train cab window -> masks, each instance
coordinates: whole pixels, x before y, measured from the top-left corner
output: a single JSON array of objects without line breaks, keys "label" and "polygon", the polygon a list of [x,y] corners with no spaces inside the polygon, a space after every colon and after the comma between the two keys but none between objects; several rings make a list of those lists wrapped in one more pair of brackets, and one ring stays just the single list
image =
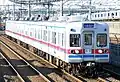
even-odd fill
[{"label": "train cab window", "polygon": [[84,34],[84,45],[92,45],[92,34]]},{"label": "train cab window", "polygon": [[107,34],[97,34],[97,47],[103,47],[107,46]]},{"label": "train cab window", "polygon": [[80,47],[80,34],[70,34],[70,47]]},{"label": "train cab window", "polygon": [[92,45],[92,34],[84,34],[84,45]]}]

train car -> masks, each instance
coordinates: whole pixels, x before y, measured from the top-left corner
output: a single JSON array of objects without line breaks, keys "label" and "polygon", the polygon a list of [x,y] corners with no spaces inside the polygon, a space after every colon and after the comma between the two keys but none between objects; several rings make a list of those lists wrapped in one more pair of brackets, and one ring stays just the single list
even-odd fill
[{"label": "train car", "polygon": [[33,46],[38,49],[58,59],[59,59],[58,62],[61,61],[65,63],[67,63],[69,72],[76,74],[77,73],[83,72],[88,75],[91,76],[96,75],[97,70],[96,69],[98,64],[103,63],[109,63],[109,28],[107,24],[106,23],[94,22],[77,22],[69,21],[64,22],[58,21],[41,21],[37,22],[29,21],[7,21],[6,24],[6,35],[10,36],[28,44]]},{"label": "train car", "polygon": [[94,20],[99,21],[106,21],[119,20],[120,16],[120,10],[117,10],[113,11],[108,11],[102,12],[92,13],[91,20],[96,21]]},{"label": "train car", "polygon": [[119,66],[120,68],[120,46],[119,48],[120,42],[120,10],[117,10],[113,11],[108,11],[102,12],[92,13],[92,18],[91,16],[92,19],[90,20],[97,21],[103,21],[107,23],[109,27],[110,42],[110,53],[111,51],[110,58],[110,62],[112,65]]}]

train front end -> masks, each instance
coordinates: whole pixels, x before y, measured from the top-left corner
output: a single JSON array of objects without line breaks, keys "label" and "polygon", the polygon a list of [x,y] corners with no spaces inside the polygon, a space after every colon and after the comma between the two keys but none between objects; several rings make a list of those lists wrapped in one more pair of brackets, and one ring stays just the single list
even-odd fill
[{"label": "train front end", "polygon": [[[80,71],[84,72],[85,73],[90,76],[93,76],[97,74],[96,70],[97,70],[98,65],[100,65],[102,63],[109,63],[109,28],[107,24],[105,23],[101,23],[85,22],[84,24],[83,22],[80,29],[76,28],[73,29],[75,29],[77,33],[73,32],[71,32],[70,37],[70,45],[69,58],[69,62],[73,64],[74,62],[74,65],[77,65],[76,67],[80,69]],[[78,63],[80,63],[79,66],[78,65]]]}]

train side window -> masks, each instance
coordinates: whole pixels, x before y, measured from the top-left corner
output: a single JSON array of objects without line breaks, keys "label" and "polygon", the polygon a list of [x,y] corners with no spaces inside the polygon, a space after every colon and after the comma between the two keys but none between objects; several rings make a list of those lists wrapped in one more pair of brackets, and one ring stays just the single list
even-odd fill
[{"label": "train side window", "polygon": [[40,31],[41,35],[40,33],[41,37],[41,41],[42,39],[42,27]]},{"label": "train side window", "polygon": [[47,41],[47,31],[45,29],[43,32],[43,40],[46,41]]},{"label": "train side window", "polygon": [[96,15],[95,13],[95,17],[96,19]]},{"label": "train side window", "polygon": [[80,34],[70,34],[70,47],[80,47]]},{"label": "train side window", "polygon": [[110,15],[108,12],[108,17]]},{"label": "train side window", "polygon": [[25,31],[25,35],[27,35],[27,31]]},{"label": "train side window", "polygon": [[97,47],[103,47],[107,46],[107,34],[101,33],[102,34],[97,34]]},{"label": "train side window", "polygon": [[60,46],[60,33],[58,33],[58,43]]},{"label": "train side window", "polygon": [[99,13],[98,16],[99,18]]},{"label": "train side window", "polygon": [[106,13],[104,13],[104,17],[106,17]]},{"label": "train side window", "polygon": [[116,11],[116,15],[117,17],[117,13]]},{"label": "train side window", "polygon": [[50,42],[50,35],[51,37],[50,32],[49,30],[47,35],[48,37],[48,42]]},{"label": "train side window", "polygon": [[52,32],[52,43],[56,44],[56,32]]},{"label": "train side window", "polygon": [[30,36],[32,37],[32,32],[30,32]]},{"label": "train side window", "polygon": [[62,32],[62,46],[64,46],[64,34]]},{"label": "train side window", "polygon": [[40,39],[40,32],[38,30],[38,39]]},{"label": "train side window", "polygon": [[34,28],[34,38],[38,38],[36,36],[37,33],[36,28]]},{"label": "train side window", "polygon": [[31,27],[30,31],[30,35],[32,38],[33,34],[32,31],[33,33],[33,29]]}]

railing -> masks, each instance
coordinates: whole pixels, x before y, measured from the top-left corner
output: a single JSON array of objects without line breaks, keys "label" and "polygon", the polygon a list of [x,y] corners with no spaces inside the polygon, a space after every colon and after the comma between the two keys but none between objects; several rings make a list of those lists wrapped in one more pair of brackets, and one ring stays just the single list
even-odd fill
[{"label": "railing", "polygon": [[110,34],[110,63],[114,64],[115,65],[120,66],[120,34]]}]

